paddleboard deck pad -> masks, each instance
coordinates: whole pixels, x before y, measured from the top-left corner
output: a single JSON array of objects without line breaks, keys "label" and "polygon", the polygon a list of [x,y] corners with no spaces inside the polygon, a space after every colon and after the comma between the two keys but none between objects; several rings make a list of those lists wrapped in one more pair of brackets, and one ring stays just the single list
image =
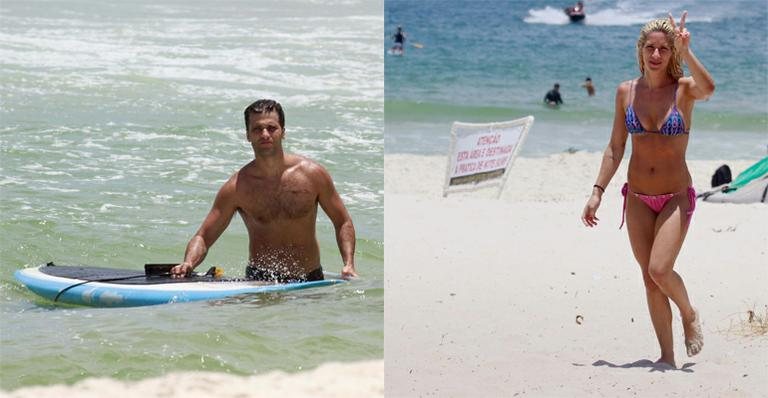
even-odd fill
[{"label": "paddleboard deck pad", "polygon": [[244,294],[272,293],[332,285],[345,281],[338,279],[326,279],[319,281],[280,283],[247,280],[240,278],[216,278],[210,275],[196,275],[185,278],[172,278],[168,275],[148,275],[142,271],[86,266],[65,266],[49,264],[36,267],[21,269],[14,273],[15,278],[33,292],[47,299],[59,302],[97,307],[130,307],[217,299]]}]

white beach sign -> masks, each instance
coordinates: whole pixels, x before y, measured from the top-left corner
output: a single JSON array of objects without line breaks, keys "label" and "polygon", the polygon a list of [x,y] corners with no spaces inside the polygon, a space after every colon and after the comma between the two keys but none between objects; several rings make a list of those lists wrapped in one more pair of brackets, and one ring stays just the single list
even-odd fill
[{"label": "white beach sign", "polygon": [[534,120],[534,116],[528,116],[516,120],[492,123],[472,123],[454,122],[451,131],[451,141],[446,178],[443,191],[443,197],[452,192],[472,190],[498,185],[500,196],[510,168],[521,147]]}]

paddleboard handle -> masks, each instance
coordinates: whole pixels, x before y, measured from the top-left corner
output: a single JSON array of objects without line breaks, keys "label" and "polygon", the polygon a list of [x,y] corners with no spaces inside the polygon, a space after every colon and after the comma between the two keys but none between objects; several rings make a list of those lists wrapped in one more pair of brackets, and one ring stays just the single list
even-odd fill
[{"label": "paddleboard handle", "polygon": [[[166,276],[170,275],[170,270],[174,267],[179,264],[171,263],[149,263],[144,265],[145,271],[145,276]],[[217,266],[212,266],[205,274],[193,273],[188,276],[208,276],[217,279],[223,277],[224,273],[223,269]]]},{"label": "paddleboard handle", "polygon": [[219,267],[215,266],[213,266],[203,275],[205,276],[209,276],[215,279],[219,279],[219,278],[223,277],[224,273],[223,269]]},{"label": "paddleboard handle", "polygon": [[169,275],[171,270],[175,266],[179,264],[175,263],[149,263],[144,265],[145,275],[148,276],[156,276]]}]

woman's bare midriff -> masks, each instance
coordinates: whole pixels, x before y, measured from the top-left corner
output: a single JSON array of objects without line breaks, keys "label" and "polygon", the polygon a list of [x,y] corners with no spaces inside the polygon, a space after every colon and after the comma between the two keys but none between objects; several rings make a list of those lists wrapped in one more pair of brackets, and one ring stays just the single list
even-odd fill
[{"label": "woman's bare midriff", "polygon": [[629,162],[627,180],[632,191],[648,195],[653,195],[682,192],[692,185],[692,180],[685,159],[685,155],[688,139],[687,135],[681,136],[667,136],[651,133],[645,133],[632,138],[632,154]]}]

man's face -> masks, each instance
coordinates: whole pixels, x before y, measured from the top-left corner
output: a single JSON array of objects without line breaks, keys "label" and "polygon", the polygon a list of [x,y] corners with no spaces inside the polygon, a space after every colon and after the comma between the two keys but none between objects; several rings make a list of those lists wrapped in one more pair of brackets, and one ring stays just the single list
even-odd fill
[{"label": "man's face", "polygon": [[259,113],[253,113],[249,115],[249,125],[247,133],[247,139],[258,153],[266,154],[270,154],[282,149],[282,140],[284,132],[280,125],[277,112]]}]

